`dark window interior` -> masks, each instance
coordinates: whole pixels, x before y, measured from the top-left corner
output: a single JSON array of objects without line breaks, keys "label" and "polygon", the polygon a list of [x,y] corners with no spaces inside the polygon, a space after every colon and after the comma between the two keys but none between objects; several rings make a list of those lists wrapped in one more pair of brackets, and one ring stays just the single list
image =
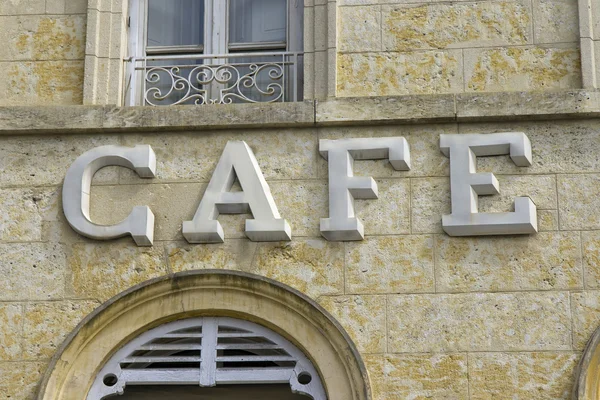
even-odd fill
[{"label": "dark window interior", "polygon": [[118,397],[119,400],[219,400],[308,400],[309,397],[292,393],[289,384],[257,384],[255,385],[225,385],[208,388],[193,386],[127,386],[123,395]]}]

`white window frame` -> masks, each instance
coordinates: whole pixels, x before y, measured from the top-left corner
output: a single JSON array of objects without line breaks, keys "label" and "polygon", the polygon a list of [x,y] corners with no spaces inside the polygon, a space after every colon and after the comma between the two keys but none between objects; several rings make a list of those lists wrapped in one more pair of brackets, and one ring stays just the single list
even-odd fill
[{"label": "white window frame", "polygon": [[[306,395],[315,400],[327,400],[323,384],[317,371],[302,351],[280,335],[258,324],[248,321],[226,317],[201,317],[174,321],[144,332],[117,351],[106,363],[98,373],[85,400],[101,400],[125,392],[128,385],[197,385],[204,387],[237,384],[274,384],[289,383],[292,392]],[[287,366],[273,367],[225,367],[218,364],[228,361],[241,364],[254,361],[285,362]],[[254,349],[256,355],[232,356],[219,356],[219,349]],[[139,365],[150,364],[157,361],[165,366],[158,368],[141,368],[129,369],[128,365],[135,363]],[[176,351],[194,349],[199,352],[198,356],[177,356]],[[276,350],[279,355],[260,355],[263,348]],[[198,365],[193,367],[182,368],[174,365],[181,362]],[[251,338],[260,338],[260,341],[251,340],[245,345],[244,341]],[[227,327],[229,332],[220,332],[219,327]],[[172,340],[172,343],[161,344],[164,339]],[[222,337],[229,341],[218,344]],[[136,356],[140,351],[144,352],[142,356]],[[152,355],[158,351],[161,355]]]},{"label": "white window frame", "polygon": [[[263,43],[252,43],[233,45],[229,45],[229,2],[234,0],[197,0],[205,2],[204,41],[201,52],[197,46],[168,46],[152,54],[187,54],[222,55],[229,54],[233,51],[265,52],[302,53],[304,44],[303,39],[304,11],[303,0],[287,0],[286,25],[286,43],[281,42]],[[128,35],[128,59],[140,59],[148,56],[147,47],[147,33],[148,0],[129,0]],[[140,78],[142,74],[138,78],[138,82],[131,82],[134,75],[135,62],[130,62],[126,71],[124,90],[125,105],[133,106],[143,104],[142,94],[138,92],[142,85]],[[295,86],[295,90],[300,90],[300,95],[294,95],[296,101],[302,99],[303,63],[302,57],[298,62],[299,79]]]}]

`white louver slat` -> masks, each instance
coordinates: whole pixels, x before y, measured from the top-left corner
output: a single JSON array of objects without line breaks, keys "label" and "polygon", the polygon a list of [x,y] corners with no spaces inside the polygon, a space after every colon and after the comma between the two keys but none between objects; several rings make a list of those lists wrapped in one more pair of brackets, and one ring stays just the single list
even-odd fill
[{"label": "white louver slat", "polygon": [[101,370],[87,396],[87,400],[101,400],[111,395],[123,393],[127,385],[198,385],[202,387],[209,387],[221,384],[247,384],[290,383],[292,392],[305,395],[314,400],[326,400],[326,396],[317,371],[303,353],[283,337],[259,325],[246,321],[222,317],[205,317],[175,321],[145,332],[116,352]]}]

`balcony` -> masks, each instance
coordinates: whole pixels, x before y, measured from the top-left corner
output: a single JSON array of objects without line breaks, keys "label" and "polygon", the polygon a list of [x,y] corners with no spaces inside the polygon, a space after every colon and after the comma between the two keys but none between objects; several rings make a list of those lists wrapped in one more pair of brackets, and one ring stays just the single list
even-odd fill
[{"label": "balcony", "polygon": [[189,105],[250,103],[268,103],[301,101],[303,97],[302,89],[303,75],[303,54],[296,52],[241,52],[221,55],[206,55],[192,54],[149,56],[142,58],[125,59],[126,82],[124,99],[126,105],[168,106],[184,104]]}]

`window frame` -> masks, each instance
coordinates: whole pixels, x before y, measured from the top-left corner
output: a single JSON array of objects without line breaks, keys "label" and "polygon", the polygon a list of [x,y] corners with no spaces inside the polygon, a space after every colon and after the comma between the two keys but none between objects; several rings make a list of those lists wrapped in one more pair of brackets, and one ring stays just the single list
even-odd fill
[{"label": "window frame", "polygon": [[[229,45],[229,4],[231,0],[197,0],[205,2],[204,13],[204,42],[202,46],[166,46],[156,47],[148,51],[148,0],[129,0],[128,33],[128,49],[127,54],[129,59],[140,59],[152,56],[171,55],[199,54],[215,57],[238,53],[258,53],[262,52],[279,53],[303,53],[304,41],[304,4],[303,0],[286,0],[286,42],[240,43]],[[124,104],[129,106],[144,105],[143,93],[137,93],[142,86],[142,74],[135,74],[135,62],[129,62],[125,72]],[[298,66],[299,74],[296,85],[301,87],[295,89],[303,93],[304,61],[302,57]],[[133,76],[137,77],[137,82],[133,82]],[[298,101],[297,97],[292,101]]]}]

